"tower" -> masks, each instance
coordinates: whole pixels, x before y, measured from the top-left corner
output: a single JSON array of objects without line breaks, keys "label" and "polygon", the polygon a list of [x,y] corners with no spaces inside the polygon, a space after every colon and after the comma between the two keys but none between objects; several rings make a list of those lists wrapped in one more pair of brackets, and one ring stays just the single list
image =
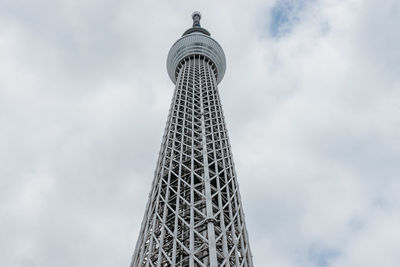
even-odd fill
[{"label": "tower", "polygon": [[169,52],[167,60],[167,68],[169,76],[175,85],[175,89],[164,134],[153,183],[132,261],[131,267],[148,266],[253,266],[248,237],[232,156],[217,86],[224,76],[226,65],[224,52],[221,47],[200,24],[201,14],[195,11],[192,16],[193,26],[184,32],[183,36],[174,43]]}]

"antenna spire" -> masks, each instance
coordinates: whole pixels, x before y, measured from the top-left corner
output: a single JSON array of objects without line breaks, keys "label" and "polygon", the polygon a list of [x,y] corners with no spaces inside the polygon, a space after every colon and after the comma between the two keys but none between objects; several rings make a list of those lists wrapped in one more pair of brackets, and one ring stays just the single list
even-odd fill
[{"label": "antenna spire", "polygon": [[195,11],[195,13],[194,11],[192,15],[193,23],[193,27],[201,27],[200,25],[201,13],[197,11]]}]

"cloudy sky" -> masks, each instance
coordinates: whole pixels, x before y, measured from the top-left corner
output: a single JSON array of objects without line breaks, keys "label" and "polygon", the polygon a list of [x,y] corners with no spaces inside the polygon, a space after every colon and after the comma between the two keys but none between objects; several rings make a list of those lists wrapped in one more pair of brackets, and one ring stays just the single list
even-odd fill
[{"label": "cloudy sky", "polygon": [[166,71],[166,56],[172,44],[191,24],[190,14],[196,9],[203,13],[202,24],[223,47],[227,58],[227,72],[219,87],[232,146],[254,259],[256,266],[293,267],[351,267],[400,267],[400,1],[336,0],[194,1],[74,0],[0,0],[0,251],[2,266],[13,267],[104,267],[129,266],[151,184],[173,90]]}]

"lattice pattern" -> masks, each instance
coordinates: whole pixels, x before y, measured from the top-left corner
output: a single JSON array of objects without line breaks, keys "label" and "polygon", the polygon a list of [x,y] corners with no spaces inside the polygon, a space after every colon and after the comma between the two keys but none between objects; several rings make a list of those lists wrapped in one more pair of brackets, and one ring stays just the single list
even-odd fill
[{"label": "lattice pattern", "polygon": [[253,266],[252,260],[236,176],[217,86],[213,63],[203,56],[193,56],[183,61],[178,68],[178,77],[165,132],[155,175],[139,237],[130,267],[146,266]]}]

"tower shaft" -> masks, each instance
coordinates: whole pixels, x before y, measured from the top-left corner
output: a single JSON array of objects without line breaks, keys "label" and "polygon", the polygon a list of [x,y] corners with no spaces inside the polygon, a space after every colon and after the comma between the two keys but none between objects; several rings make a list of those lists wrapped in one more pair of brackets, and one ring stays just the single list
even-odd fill
[{"label": "tower shaft", "polygon": [[217,88],[218,80],[218,68],[212,60],[204,55],[193,53],[179,61],[175,73],[176,84],[155,174],[141,229],[132,261],[131,267],[142,266],[253,266],[244,217],[233,161],[219,95]]}]

